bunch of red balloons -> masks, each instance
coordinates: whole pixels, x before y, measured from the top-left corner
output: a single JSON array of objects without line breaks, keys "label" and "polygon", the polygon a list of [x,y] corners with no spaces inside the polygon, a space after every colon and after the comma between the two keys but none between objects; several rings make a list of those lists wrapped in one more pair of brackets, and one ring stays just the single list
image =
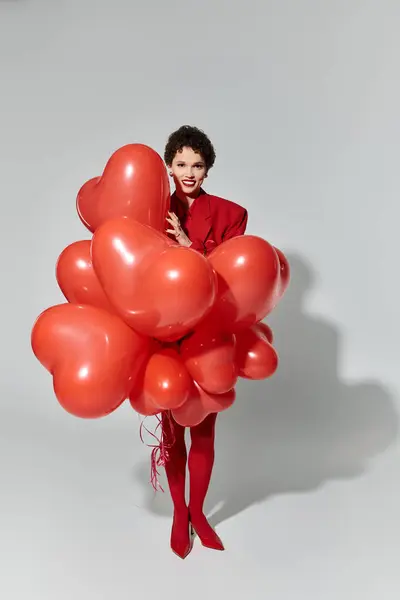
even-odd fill
[{"label": "bunch of red balloons", "polygon": [[78,417],[95,418],[111,413],[128,398],[134,410],[143,415],[154,415],[169,409],[177,422],[185,426],[195,426],[209,414],[227,409],[235,401],[235,385],[238,378],[261,379],[269,377],[275,372],[278,362],[270,328],[261,321],[272,311],[284,294],[289,281],[289,267],[283,253],[259,237],[245,235],[228,240],[213,250],[207,257],[189,248],[179,246],[164,233],[170,202],[169,182],[163,160],[153,149],[141,144],[129,144],[116,151],[108,161],[102,176],[87,181],[78,193],[77,208],[80,219],[93,235],[91,240],[77,241],[66,247],[57,260],[56,278],[67,302],[49,308],[40,314],[33,327],[31,337],[33,352],[42,365],[52,374],[55,395],[65,410]]}]

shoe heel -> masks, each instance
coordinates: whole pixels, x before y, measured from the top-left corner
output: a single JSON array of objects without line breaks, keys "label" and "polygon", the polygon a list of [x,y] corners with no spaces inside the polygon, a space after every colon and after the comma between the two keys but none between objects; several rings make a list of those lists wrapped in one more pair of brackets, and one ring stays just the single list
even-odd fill
[{"label": "shoe heel", "polygon": [[190,532],[193,532],[193,535],[197,535],[202,545],[207,548],[222,551],[226,550],[222,542],[222,541],[216,533],[207,522],[209,528],[208,535],[201,529],[196,529],[191,522],[190,525]]}]

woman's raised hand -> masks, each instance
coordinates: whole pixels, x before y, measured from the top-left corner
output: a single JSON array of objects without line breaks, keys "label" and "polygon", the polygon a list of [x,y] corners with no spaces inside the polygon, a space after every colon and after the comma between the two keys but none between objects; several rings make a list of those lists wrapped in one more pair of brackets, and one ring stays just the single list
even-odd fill
[{"label": "woman's raised hand", "polygon": [[168,212],[169,217],[165,218],[172,227],[172,229],[167,229],[166,232],[172,234],[175,238],[178,243],[183,246],[190,247],[192,243],[188,237],[185,233],[182,228],[179,220],[175,213],[171,212]]}]

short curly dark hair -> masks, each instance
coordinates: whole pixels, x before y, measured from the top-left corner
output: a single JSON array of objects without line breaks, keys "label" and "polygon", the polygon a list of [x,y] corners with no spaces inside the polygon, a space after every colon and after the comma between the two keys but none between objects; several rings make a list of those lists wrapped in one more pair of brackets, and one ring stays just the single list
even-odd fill
[{"label": "short curly dark hair", "polygon": [[170,166],[177,152],[181,151],[184,147],[188,147],[201,155],[205,163],[207,172],[211,169],[215,161],[216,155],[214,147],[207,135],[197,127],[185,125],[171,133],[166,144],[164,155],[165,163]]}]

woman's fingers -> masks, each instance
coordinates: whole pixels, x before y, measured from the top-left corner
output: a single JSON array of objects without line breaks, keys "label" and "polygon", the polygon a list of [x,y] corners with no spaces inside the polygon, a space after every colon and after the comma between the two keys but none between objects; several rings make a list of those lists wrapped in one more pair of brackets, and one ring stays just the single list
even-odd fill
[{"label": "woman's fingers", "polygon": [[173,221],[177,224],[179,224],[179,220],[175,213],[171,212],[168,213]]},{"label": "woman's fingers", "polygon": [[171,223],[173,230],[173,231],[178,232],[180,228],[173,223]]},{"label": "woman's fingers", "polygon": [[183,235],[183,232],[178,218],[175,213],[169,211],[168,213],[169,217],[170,218],[166,217],[166,221],[171,225],[172,225],[173,229],[166,229],[166,233],[169,233],[173,235],[177,238]]}]

